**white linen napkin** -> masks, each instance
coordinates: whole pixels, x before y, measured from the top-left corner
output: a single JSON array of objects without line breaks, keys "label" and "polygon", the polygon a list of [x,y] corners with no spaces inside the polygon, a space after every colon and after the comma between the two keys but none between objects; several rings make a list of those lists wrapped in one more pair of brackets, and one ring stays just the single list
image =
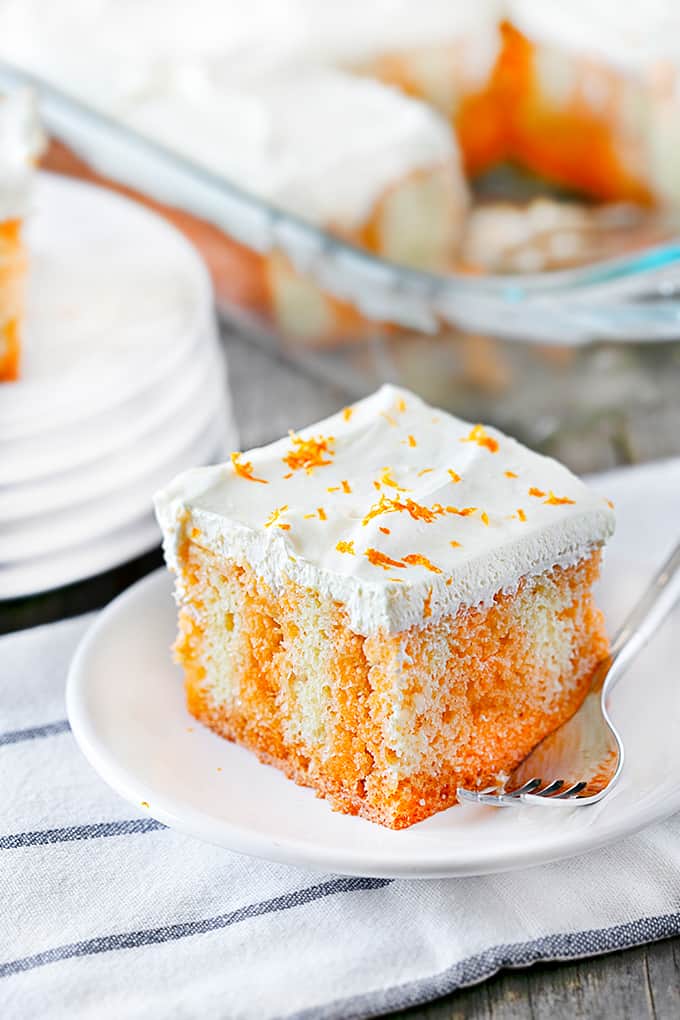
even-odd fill
[{"label": "white linen napkin", "polygon": [[146,1020],[150,1018],[362,1018],[416,1004],[485,978],[505,966],[593,955],[680,933],[680,814],[616,845],[576,859],[506,875],[423,882],[352,878],[315,874],[239,856],[169,830],[120,799],[97,776],[77,749],[65,717],[64,688],[69,659],[92,615],[0,639],[0,1014],[6,1020],[32,1020],[37,1016],[73,1020]]}]

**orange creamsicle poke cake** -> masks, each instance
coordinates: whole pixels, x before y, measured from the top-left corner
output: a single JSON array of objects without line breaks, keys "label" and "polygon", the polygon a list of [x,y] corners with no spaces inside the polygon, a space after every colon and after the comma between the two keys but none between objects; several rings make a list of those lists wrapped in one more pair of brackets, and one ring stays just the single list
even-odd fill
[{"label": "orange creamsicle poke cake", "polygon": [[311,786],[335,808],[395,828],[406,827],[456,803],[457,787],[498,784],[545,735],[574,713],[587,692],[593,671],[608,649],[602,616],[592,600],[602,546],[614,529],[613,508],[557,462],[532,452],[494,429],[467,423],[430,407],[410,392],[386,385],[375,394],[316,425],[249,453],[233,454],[229,463],[185,472],[155,498],[167,562],[175,575],[180,629],[174,652],[184,669],[189,711],[214,731],[245,746],[301,784]]}]

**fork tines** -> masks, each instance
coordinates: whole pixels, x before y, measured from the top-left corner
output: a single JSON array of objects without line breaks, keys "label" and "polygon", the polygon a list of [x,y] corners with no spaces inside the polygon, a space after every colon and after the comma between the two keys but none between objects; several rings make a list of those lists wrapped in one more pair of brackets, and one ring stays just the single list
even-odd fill
[{"label": "fork tines", "polygon": [[560,778],[544,785],[542,778],[532,778],[517,788],[509,790],[492,787],[477,791],[462,788],[458,789],[458,797],[460,801],[474,802],[499,806],[509,806],[529,795],[543,799],[562,800],[577,798],[586,787],[588,782],[581,781],[565,786],[565,781]]}]

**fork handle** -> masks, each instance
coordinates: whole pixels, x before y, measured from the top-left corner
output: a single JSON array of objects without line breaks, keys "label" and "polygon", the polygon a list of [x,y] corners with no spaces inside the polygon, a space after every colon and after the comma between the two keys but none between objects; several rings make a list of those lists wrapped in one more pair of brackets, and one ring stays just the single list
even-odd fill
[{"label": "fork handle", "polygon": [[627,617],[613,640],[609,657],[606,661],[607,674],[604,683],[603,695],[613,688],[625,671],[630,662],[648,642],[680,598],[680,543],[678,543],[652,580],[641,597]]}]

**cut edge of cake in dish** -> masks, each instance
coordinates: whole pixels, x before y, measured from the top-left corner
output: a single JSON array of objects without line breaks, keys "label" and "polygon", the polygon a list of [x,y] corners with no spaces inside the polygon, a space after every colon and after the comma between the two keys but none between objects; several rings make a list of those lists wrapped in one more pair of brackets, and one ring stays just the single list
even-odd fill
[{"label": "cut edge of cake in dish", "polygon": [[603,619],[592,598],[603,544],[614,529],[612,507],[556,462],[532,452],[494,429],[475,426],[433,409],[407,391],[385,386],[378,393],[297,434],[246,454],[234,454],[228,464],[186,472],[155,498],[167,562],[175,574],[180,623],[175,655],[184,668],[189,711],[217,733],[241,743],[303,785],[311,786],[335,808],[395,828],[403,828],[455,803],[457,787],[498,784],[544,736],[572,714],[586,695],[594,668],[608,651]]},{"label": "cut edge of cake in dish", "polygon": [[29,90],[21,89],[4,96],[0,94],[0,382],[17,380],[20,371],[21,337],[27,259],[22,233],[23,220],[27,211],[33,176],[33,163],[41,150],[43,139],[38,120],[35,99]]}]

